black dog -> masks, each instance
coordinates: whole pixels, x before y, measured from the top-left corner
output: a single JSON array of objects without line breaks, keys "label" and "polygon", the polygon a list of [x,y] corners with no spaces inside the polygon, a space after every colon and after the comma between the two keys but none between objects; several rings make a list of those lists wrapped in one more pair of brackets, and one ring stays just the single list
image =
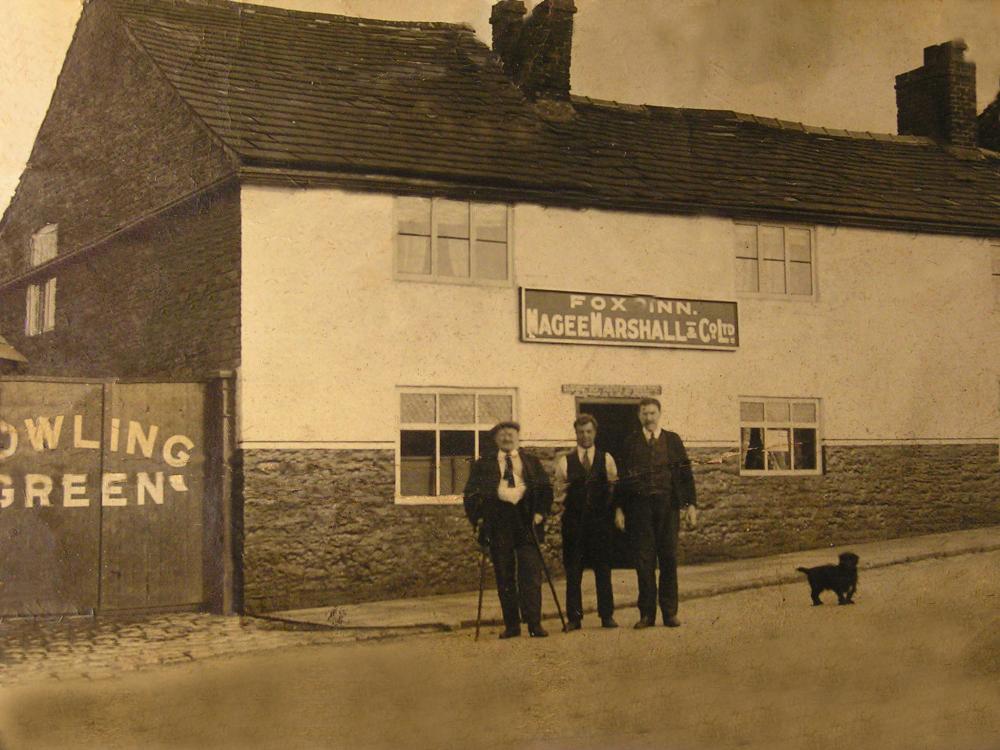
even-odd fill
[{"label": "black dog", "polygon": [[831,590],[835,592],[838,598],[838,604],[842,605],[854,603],[852,599],[857,586],[857,567],[859,560],[859,556],[851,552],[844,552],[839,555],[839,565],[825,565],[809,568],[800,567],[796,570],[806,574],[811,588],[811,596],[813,605],[822,605],[819,594],[825,590]]}]

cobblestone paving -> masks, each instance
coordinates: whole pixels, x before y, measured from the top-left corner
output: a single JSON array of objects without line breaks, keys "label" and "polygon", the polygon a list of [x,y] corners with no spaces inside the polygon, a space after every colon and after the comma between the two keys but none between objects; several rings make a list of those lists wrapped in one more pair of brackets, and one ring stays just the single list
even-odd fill
[{"label": "cobblestone paving", "polygon": [[305,645],[344,643],[387,636],[383,631],[312,631],[290,630],[285,626],[264,619],[196,614],[171,614],[138,618],[101,618],[81,617],[31,620],[17,619],[0,621],[0,687],[55,679],[62,680],[79,678],[97,680],[128,672],[217,657]]}]

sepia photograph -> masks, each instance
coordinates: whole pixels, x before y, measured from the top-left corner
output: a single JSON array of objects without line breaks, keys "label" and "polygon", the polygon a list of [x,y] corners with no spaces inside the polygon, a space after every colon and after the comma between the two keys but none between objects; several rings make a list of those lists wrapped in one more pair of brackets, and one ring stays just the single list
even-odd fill
[{"label": "sepia photograph", "polygon": [[0,481],[0,750],[310,750],[1000,750],[1000,0],[0,0]]}]

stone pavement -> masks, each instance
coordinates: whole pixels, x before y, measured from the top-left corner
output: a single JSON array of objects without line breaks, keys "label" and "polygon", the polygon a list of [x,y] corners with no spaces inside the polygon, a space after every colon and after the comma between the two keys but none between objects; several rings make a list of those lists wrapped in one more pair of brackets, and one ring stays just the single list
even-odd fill
[{"label": "stone pavement", "polygon": [[[244,617],[229,617],[199,613],[178,613],[137,617],[80,617],[25,619],[3,619],[0,623],[0,686],[5,687],[53,679],[100,679],[128,672],[214,657],[229,656],[302,645],[353,642],[359,638],[358,633],[301,627],[297,628]],[[385,637],[380,633],[359,634],[366,638]]]},{"label": "stone pavement", "polygon": [[[471,627],[475,619],[477,591],[458,594],[274,613],[252,617],[228,617],[199,613],[183,613],[129,617],[0,619],[0,688],[46,680],[103,679],[127,672],[201,660],[306,645],[324,645]],[[682,567],[679,573],[682,600],[802,580],[795,567],[834,561],[839,548],[801,552],[754,559]],[[850,546],[860,555],[862,570],[918,560],[1000,549],[1000,526],[957,532]],[[615,591],[620,610],[631,610],[635,600],[635,576],[631,571],[615,571]],[[500,622],[495,590],[484,595],[484,624],[494,625]],[[593,576],[585,574],[584,601],[586,612],[594,612]],[[546,617],[557,617],[549,592],[545,590]],[[635,612],[629,611],[619,618],[622,625],[631,625]],[[561,580],[555,582],[561,601],[565,587]],[[864,596],[863,576],[857,597]],[[803,583],[802,597],[809,596]]]},{"label": "stone pavement", "polygon": [[[861,570],[927,559],[1000,549],[1000,527],[995,526],[954,532],[880,541],[733,561],[681,566],[678,575],[681,601],[748,589],[805,581],[796,568],[836,562],[837,553],[850,549],[859,555]],[[264,615],[279,622],[323,624],[357,632],[387,628],[452,630],[474,626],[477,604],[477,591],[454,594],[277,612]],[[637,596],[636,577],[631,569],[612,572],[619,625],[631,625],[637,614],[634,608]],[[492,626],[502,623],[495,589],[487,589],[483,599],[483,625]],[[584,611],[595,621],[596,599],[592,574],[585,570],[583,591]],[[549,620],[558,616],[548,586],[543,585],[543,617]],[[557,578],[554,583],[560,602],[564,606],[565,583]],[[803,582],[802,596],[808,598],[808,589]],[[864,596],[862,576],[858,596]]]}]

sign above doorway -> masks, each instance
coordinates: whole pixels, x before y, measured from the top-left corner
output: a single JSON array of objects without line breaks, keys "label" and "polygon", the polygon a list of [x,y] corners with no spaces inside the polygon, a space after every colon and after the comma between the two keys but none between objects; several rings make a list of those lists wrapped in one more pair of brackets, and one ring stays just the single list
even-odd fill
[{"label": "sign above doorway", "polygon": [[591,385],[585,384],[562,384],[561,393],[582,397],[595,398],[624,398],[635,399],[645,397],[655,397],[662,394],[662,385],[618,385],[596,384]]}]

